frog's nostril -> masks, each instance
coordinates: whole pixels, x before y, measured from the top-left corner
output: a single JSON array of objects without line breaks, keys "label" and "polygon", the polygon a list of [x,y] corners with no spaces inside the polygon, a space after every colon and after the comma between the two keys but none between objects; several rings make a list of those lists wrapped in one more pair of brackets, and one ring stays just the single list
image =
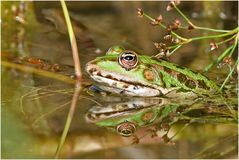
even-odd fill
[{"label": "frog's nostril", "polygon": [[114,78],[110,75],[106,75],[105,78],[112,79]]},{"label": "frog's nostril", "polygon": [[98,76],[102,76],[101,72],[100,71],[98,72],[97,73]]},{"label": "frog's nostril", "polygon": [[97,69],[95,68],[91,68],[89,69],[89,67],[87,67],[89,70],[87,71],[91,74],[97,71]]}]

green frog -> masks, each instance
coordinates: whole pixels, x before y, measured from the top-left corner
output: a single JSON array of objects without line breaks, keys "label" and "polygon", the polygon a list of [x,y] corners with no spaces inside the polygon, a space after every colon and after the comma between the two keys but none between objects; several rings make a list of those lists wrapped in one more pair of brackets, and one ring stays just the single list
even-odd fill
[{"label": "green frog", "polygon": [[169,97],[175,97],[183,93],[188,96],[207,95],[219,93],[219,88],[214,82],[210,80],[205,76],[188,68],[185,68],[171,62],[164,60],[144,55],[140,55],[135,52],[130,50],[126,50],[120,46],[113,46],[108,50],[104,56],[99,57],[87,63],[86,70],[92,79],[99,83],[99,88],[103,90],[118,94],[124,95],[145,97],[160,96],[165,95]]}]

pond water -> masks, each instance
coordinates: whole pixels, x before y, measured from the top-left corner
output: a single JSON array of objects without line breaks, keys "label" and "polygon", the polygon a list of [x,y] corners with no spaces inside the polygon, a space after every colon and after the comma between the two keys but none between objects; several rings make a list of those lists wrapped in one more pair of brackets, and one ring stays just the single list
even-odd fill
[{"label": "pond water", "polygon": [[[214,95],[193,99],[157,97],[145,98],[113,95],[109,93],[100,92],[92,86],[93,82],[83,68],[83,82],[82,89],[78,95],[78,99],[64,144],[59,156],[61,158],[143,158],[223,158],[234,159],[238,158],[238,152],[237,73],[234,73],[225,87],[224,96]],[[75,90],[74,79],[74,70],[70,44],[60,4],[59,2],[24,2],[2,2],[2,14],[1,25],[2,35],[1,44],[2,48],[1,55],[2,62],[1,71],[1,150],[2,158],[54,158],[65,126]],[[176,18],[180,20],[183,27],[188,25],[175,10],[166,11],[168,2],[71,2],[67,3],[77,40],[80,55],[81,67],[84,68],[86,63],[96,57],[103,55],[112,45],[121,45],[138,53],[151,56],[159,53],[153,42],[161,42],[168,31],[157,26],[151,25],[149,19],[137,17],[137,8],[141,8],[145,12],[153,17],[158,17],[162,13],[163,21],[170,23]],[[181,2],[179,8],[196,24],[213,28],[229,30],[237,28],[237,2],[198,2]],[[225,50],[227,45],[223,46],[211,54],[209,45],[214,41],[209,39],[186,44],[174,53],[168,60],[186,67],[201,71]],[[215,65],[206,75],[221,86],[230,71],[227,65]],[[216,34],[201,30],[191,31],[181,29],[176,32],[185,37],[196,37],[201,35]],[[231,62],[235,63],[237,57],[237,50],[232,56]],[[40,72],[39,68],[49,72]],[[64,78],[57,76],[61,74]]]}]

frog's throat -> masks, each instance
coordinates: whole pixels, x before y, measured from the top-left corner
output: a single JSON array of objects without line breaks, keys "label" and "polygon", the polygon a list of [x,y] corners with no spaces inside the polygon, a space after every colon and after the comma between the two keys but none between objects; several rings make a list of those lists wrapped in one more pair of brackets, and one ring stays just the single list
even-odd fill
[{"label": "frog's throat", "polygon": [[156,96],[164,94],[166,94],[170,91],[169,90],[159,86],[148,84],[147,84],[144,82],[138,82],[134,80],[136,79],[131,79],[122,75],[118,74],[117,77],[118,78],[115,78],[114,73],[100,69],[97,65],[91,64],[87,64],[86,66],[86,70],[88,73],[96,82],[101,83],[107,86],[111,86],[111,87],[122,91],[116,91],[124,94],[126,94],[134,96],[148,96],[148,97],[152,96]]}]

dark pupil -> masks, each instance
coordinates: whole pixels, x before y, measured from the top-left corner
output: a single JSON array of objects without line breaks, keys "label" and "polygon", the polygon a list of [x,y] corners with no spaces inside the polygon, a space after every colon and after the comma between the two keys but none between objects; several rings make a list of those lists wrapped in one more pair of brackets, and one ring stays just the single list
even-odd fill
[{"label": "dark pupil", "polygon": [[134,57],[130,55],[126,56],[125,55],[124,59],[129,61],[134,59]]},{"label": "dark pupil", "polygon": [[127,129],[126,129],[121,132],[126,135],[127,135],[131,133],[131,131]]}]

